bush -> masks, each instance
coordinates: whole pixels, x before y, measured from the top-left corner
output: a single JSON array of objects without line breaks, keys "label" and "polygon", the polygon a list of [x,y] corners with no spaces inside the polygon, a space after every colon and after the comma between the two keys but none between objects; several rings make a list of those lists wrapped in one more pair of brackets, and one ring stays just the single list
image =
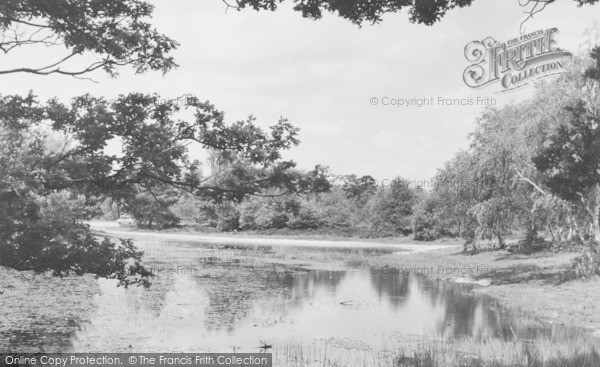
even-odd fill
[{"label": "bush", "polygon": [[240,228],[246,230],[281,228],[285,228],[289,218],[283,205],[269,198],[254,198],[244,202],[237,206],[240,214]]},{"label": "bush", "polygon": [[99,277],[118,279],[120,285],[126,286],[134,284],[149,286],[150,273],[140,264],[142,253],[135,248],[130,240],[121,240],[120,244],[113,243],[107,238],[100,242],[90,230],[89,226],[78,221],[78,217],[86,209],[81,197],[70,198],[68,193],[63,192],[51,194],[45,197],[30,194],[5,201],[0,209],[0,265],[23,271],[33,270],[40,273],[49,271],[56,276],[65,276],[70,274],[81,275],[87,273],[92,273]]},{"label": "bush", "polygon": [[357,202],[347,198],[345,193],[340,189],[335,189],[331,192],[326,194],[322,194],[319,201],[315,203],[318,207],[321,219],[321,225],[334,228],[346,228],[360,223],[365,221],[360,219],[360,210],[357,206]]},{"label": "bush", "polygon": [[439,238],[445,234],[445,232],[439,219],[436,214],[437,210],[436,203],[430,196],[421,198],[423,199],[416,205],[413,217],[413,231],[414,239],[420,241],[431,241]]},{"label": "bush", "polygon": [[227,204],[223,203],[216,206],[216,211],[217,219],[216,226],[218,230],[227,232],[239,230],[240,228],[240,214],[238,210],[231,204]]},{"label": "bush", "polygon": [[135,218],[137,225],[141,227],[153,228],[155,225],[161,228],[171,228],[180,226],[180,218],[175,215],[171,210],[171,206],[177,202],[178,194],[176,190],[169,188],[155,186],[157,193],[153,193],[138,191],[133,198],[127,200],[126,210]]},{"label": "bush", "polygon": [[503,248],[498,241],[491,238],[483,239],[479,238],[479,239],[471,238],[467,239],[463,245],[463,252],[467,254],[475,254],[481,252],[496,251],[505,249],[505,245]]},{"label": "bush", "polygon": [[416,215],[413,220],[413,231],[414,239],[420,241],[432,241],[437,239],[442,236],[442,231],[436,219],[432,214],[427,213],[422,215]]},{"label": "bush", "polygon": [[171,206],[171,212],[183,221],[187,223],[191,223],[195,222],[198,212],[198,201],[196,198],[189,196],[184,196],[178,200],[178,202]]},{"label": "bush", "polygon": [[316,207],[310,203],[306,202],[301,205],[297,215],[291,217],[288,222],[287,226],[292,229],[314,229],[319,228],[322,224],[322,219]]},{"label": "bush", "polygon": [[580,256],[574,259],[570,270],[573,278],[591,278],[600,275],[600,253],[597,246],[591,246]]},{"label": "bush", "polygon": [[245,230],[249,230],[258,229],[257,218],[262,203],[257,200],[247,200],[242,203],[238,206],[238,210],[240,214],[239,223],[240,229]]},{"label": "bush", "polygon": [[544,238],[537,236],[535,232],[531,231],[527,231],[526,237],[514,244],[509,245],[507,248],[508,251],[514,253],[530,254],[536,252],[546,250],[551,248],[552,243],[545,240]]},{"label": "bush", "polygon": [[509,198],[492,198],[475,205],[468,211],[477,218],[478,226],[475,232],[475,238],[482,238],[487,239],[496,238],[497,244],[491,248],[504,249],[506,246],[505,237],[514,223],[515,212],[517,211],[515,203]]},{"label": "bush", "polygon": [[417,200],[417,196],[415,190],[411,189],[409,183],[400,179],[396,179],[391,182],[389,189],[380,188],[367,204],[366,209],[369,214],[369,221],[374,229],[379,231],[384,230],[389,230],[406,235],[412,232],[412,222],[413,206]]}]

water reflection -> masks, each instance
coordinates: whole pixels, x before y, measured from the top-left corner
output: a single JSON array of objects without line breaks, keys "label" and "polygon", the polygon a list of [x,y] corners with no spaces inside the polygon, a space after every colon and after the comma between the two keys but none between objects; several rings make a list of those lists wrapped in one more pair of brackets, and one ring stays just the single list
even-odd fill
[{"label": "water reflection", "polygon": [[[148,265],[155,268],[178,267],[195,270],[191,272],[162,273],[154,279],[153,286],[148,290],[138,288],[118,289],[113,281],[99,280],[100,293],[91,296],[94,306],[86,322],[80,322],[72,333],[50,334],[53,350],[84,352],[88,351],[185,352],[230,351],[249,352],[258,351],[259,340],[281,343],[292,340],[304,343],[318,339],[347,338],[375,347],[387,344],[391,336],[400,334],[440,336],[446,338],[465,336],[474,338],[493,337],[508,339],[526,332],[551,333],[549,328],[534,328],[503,309],[492,299],[482,296],[473,296],[465,286],[451,284],[414,275],[374,274],[365,268],[342,271],[307,270],[300,267],[257,259],[274,254],[271,247],[261,248],[259,257],[255,250],[238,246],[226,249],[231,254],[223,256],[223,247],[200,248],[197,244],[170,245],[167,252],[162,243],[150,244],[145,247]],[[14,351],[47,350],[48,344],[31,342],[49,336],[39,331],[15,334],[11,342]]]}]

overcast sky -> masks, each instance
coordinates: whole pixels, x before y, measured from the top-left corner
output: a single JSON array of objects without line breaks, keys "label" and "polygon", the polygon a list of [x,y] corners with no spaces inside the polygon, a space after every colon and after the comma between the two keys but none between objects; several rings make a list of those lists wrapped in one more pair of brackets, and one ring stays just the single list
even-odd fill
[{"label": "overcast sky", "polygon": [[[359,27],[331,14],[318,21],[306,20],[287,6],[282,6],[277,12],[231,11],[225,14],[225,6],[221,0],[152,0],[156,6],[153,23],[162,31],[182,44],[175,54],[179,68],[163,76],[157,72],[135,75],[125,71],[116,80],[95,74],[98,84],[62,76],[34,76],[21,74],[0,76],[2,94],[23,93],[32,90],[43,99],[58,96],[65,100],[84,93],[110,97],[129,92],[157,92],[169,98],[191,93],[208,100],[224,111],[229,121],[235,121],[253,114],[262,126],[273,124],[282,116],[301,129],[301,145],[285,155],[305,169],[323,163],[339,174],[370,174],[381,180],[399,175],[412,180],[428,179],[458,150],[468,145],[467,134],[474,128],[474,120],[482,106],[451,107],[430,106],[403,108],[370,104],[371,98],[436,98],[494,97],[500,106],[512,99],[525,98],[531,91],[530,87],[498,95],[499,86],[477,90],[467,87],[462,80],[463,70],[469,65],[463,54],[466,43],[490,36],[503,41],[519,36],[519,23],[526,17],[517,0],[477,0],[472,7],[452,11],[439,23],[431,27],[409,24],[407,14],[388,15],[380,25]],[[578,8],[573,1],[564,0],[549,6],[526,24],[526,31],[556,27],[560,30],[556,37],[558,46],[576,52],[584,40],[584,32],[600,14],[600,6]],[[31,65],[44,64],[48,54],[39,55],[22,53],[9,60],[4,55],[0,60],[0,68],[26,61]]]}]

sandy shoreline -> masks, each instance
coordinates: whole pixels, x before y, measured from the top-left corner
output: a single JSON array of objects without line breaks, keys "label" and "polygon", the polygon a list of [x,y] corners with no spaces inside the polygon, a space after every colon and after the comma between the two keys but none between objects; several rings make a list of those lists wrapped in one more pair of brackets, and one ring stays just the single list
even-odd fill
[{"label": "sandy shoreline", "polygon": [[393,250],[405,252],[426,252],[452,248],[458,249],[457,245],[408,243],[391,243],[372,241],[365,241],[353,239],[338,239],[334,240],[318,239],[279,238],[261,237],[229,236],[210,234],[169,232],[165,233],[158,232],[142,231],[120,227],[109,222],[90,222],[91,227],[95,234],[113,237],[127,238],[130,237],[159,239],[181,242],[189,242],[193,241],[202,242],[208,244],[231,245],[258,245],[281,246],[314,247],[313,248],[325,247],[328,248],[360,248]]}]

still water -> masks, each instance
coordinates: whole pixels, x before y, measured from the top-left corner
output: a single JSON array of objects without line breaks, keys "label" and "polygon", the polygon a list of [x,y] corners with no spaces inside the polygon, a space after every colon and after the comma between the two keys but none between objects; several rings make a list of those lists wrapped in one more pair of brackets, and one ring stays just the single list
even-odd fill
[{"label": "still water", "polygon": [[[461,337],[510,339],[523,332],[524,325],[520,318],[503,309],[496,301],[484,296],[475,296],[468,292],[468,286],[427,279],[420,276],[373,273],[356,262],[356,258],[381,256],[390,250],[314,249],[210,245],[190,242],[166,244],[157,240],[145,239],[140,245],[146,252],[146,263],[156,275],[150,289],[117,287],[113,281],[88,279],[97,289],[82,291],[77,279],[57,280],[45,278],[33,279],[32,282],[50,282],[50,286],[36,287],[12,295],[9,301],[0,295],[0,305],[7,320],[19,311],[21,320],[18,324],[0,324],[0,340],[7,351],[148,352],[258,352],[261,345],[306,345],[312,343],[345,343],[359,349],[385,348],[393,346],[401,335],[422,335],[446,338]],[[305,261],[294,261],[295,256],[279,256],[294,251],[299,253],[312,252],[319,258],[354,260],[355,267],[328,269],[310,269]],[[26,298],[14,300],[19,297],[52,297],[52,286],[62,286],[65,303],[77,291],[77,310],[58,301],[55,305],[41,302],[38,307]],[[537,332],[552,332],[541,326]]]}]

